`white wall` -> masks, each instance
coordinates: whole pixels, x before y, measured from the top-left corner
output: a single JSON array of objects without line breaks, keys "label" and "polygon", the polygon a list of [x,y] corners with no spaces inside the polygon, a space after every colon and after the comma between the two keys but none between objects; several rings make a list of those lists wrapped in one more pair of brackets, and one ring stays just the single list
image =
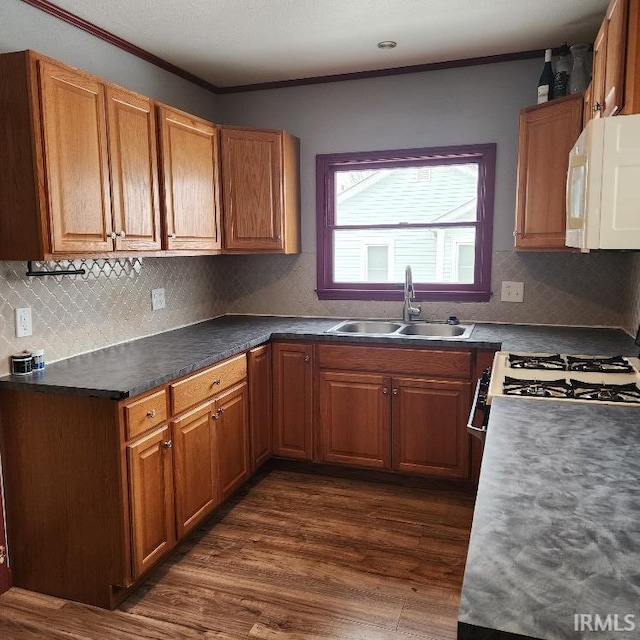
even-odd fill
[{"label": "white wall", "polygon": [[31,49],[146,95],[205,118],[215,120],[217,97],[212,93],[136,57],[85,32],[24,3],[19,0],[0,0],[0,53]]}]

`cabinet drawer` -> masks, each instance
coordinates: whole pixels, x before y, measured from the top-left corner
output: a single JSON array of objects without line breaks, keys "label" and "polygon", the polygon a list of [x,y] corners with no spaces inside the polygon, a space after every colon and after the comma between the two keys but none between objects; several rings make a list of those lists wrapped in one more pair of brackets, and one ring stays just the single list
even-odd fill
[{"label": "cabinet drawer", "polygon": [[354,371],[371,371],[395,374],[402,374],[423,375],[469,379],[471,375],[471,353],[467,351],[424,349],[409,349],[362,346],[329,345],[321,344],[318,348],[318,360],[320,368]]},{"label": "cabinet drawer", "polygon": [[134,438],[151,428],[161,423],[167,419],[167,411],[166,392],[164,389],[138,400],[124,406],[126,433],[126,438],[129,440]]},{"label": "cabinet drawer", "polygon": [[172,414],[175,415],[214,395],[240,381],[246,378],[247,371],[246,360],[246,355],[242,354],[206,369],[196,374],[170,385],[171,392]]}]

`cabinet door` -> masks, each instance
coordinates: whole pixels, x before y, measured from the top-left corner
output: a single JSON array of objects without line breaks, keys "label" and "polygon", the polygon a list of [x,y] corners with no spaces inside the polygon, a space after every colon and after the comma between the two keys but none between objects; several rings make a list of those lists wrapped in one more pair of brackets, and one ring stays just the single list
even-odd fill
[{"label": "cabinet door", "polygon": [[116,234],[115,245],[116,250],[161,250],[160,218],[155,113],[150,99],[114,86],[106,86],[108,117],[109,153],[112,183],[113,225]]},{"label": "cabinet door", "polygon": [[105,252],[113,250],[111,206],[104,89],[101,83],[89,76],[40,60],[38,64],[40,84],[42,113],[41,117],[46,164],[46,185],[49,205],[51,245],[53,253]]},{"label": "cabinet door", "polygon": [[382,375],[321,371],[319,375],[319,396],[322,445],[322,460],[326,462],[337,462],[369,467],[389,469],[391,461],[390,418],[390,377]]},{"label": "cabinet door", "polygon": [[251,461],[253,471],[257,469],[271,456],[272,448],[272,404],[271,363],[271,345],[264,345],[248,351],[248,367],[249,389]]},{"label": "cabinet door", "polygon": [[273,371],[273,455],[291,458],[311,460],[313,455],[312,442],[313,407],[313,368],[312,361],[313,349],[310,344],[276,343],[272,345]]},{"label": "cabinet door", "polygon": [[604,89],[603,116],[609,116],[617,114],[623,108],[625,68],[627,13],[628,0],[613,0],[609,6],[605,20],[607,34],[606,39],[606,51]]},{"label": "cabinet door", "polygon": [[394,378],[392,382],[393,440],[393,470],[431,476],[469,478],[469,439],[466,426],[470,403],[470,382],[442,381],[406,378]]},{"label": "cabinet door", "polygon": [[165,426],[148,435],[127,445],[133,550],[133,577],[136,578],[149,568],[163,555],[172,548],[175,542],[171,442],[169,438],[169,428]]},{"label": "cabinet door", "polygon": [[162,171],[167,240],[166,249],[217,250],[221,248],[219,195],[217,186],[219,166],[218,155],[218,137],[216,127],[211,123],[166,107],[160,107],[159,112]]},{"label": "cabinet door", "polygon": [[190,412],[173,422],[174,445],[175,499],[177,534],[179,540],[219,503],[215,447],[215,432],[212,418],[213,404],[210,402]]},{"label": "cabinet door", "polygon": [[283,246],[283,203],[282,186],[283,182],[282,135],[278,132],[221,128],[221,147],[224,215],[225,249],[246,251],[281,250]]},{"label": "cabinet door", "polygon": [[591,87],[592,95],[592,118],[598,118],[602,116],[604,107],[605,95],[606,69],[607,43],[607,21],[605,20],[601,25],[593,44],[593,67]]},{"label": "cabinet door", "polygon": [[230,496],[250,475],[249,429],[248,414],[248,385],[244,383],[218,396],[215,405],[216,411],[214,412],[218,478],[221,496],[223,500]]},{"label": "cabinet door", "polygon": [[568,155],[581,131],[583,103],[582,93],[521,110],[519,140],[515,245],[516,249],[565,249],[566,209],[566,177],[568,166]]}]

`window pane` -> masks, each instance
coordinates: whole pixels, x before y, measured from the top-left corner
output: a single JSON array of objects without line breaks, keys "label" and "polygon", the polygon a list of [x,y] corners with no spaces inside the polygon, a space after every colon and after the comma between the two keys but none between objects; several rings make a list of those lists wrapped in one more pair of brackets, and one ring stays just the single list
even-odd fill
[{"label": "window pane", "polygon": [[[334,230],[334,283],[380,282],[403,283],[405,267],[411,264],[414,283],[464,283],[473,282],[475,254],[475,227],[455,227],[457,228]],[[387,265],[383,264],[383,256],[386,252]],[[373,255],[373,271],[370,268]]]},{"label": "window pane", "polygon": [[477,220],[478,164],[471,164],[407,167],[371,170],[339,170],[335,172],[335,224],[339,226],[413,223],[468,222]]},{"label": "window pane", "polygon": [[388,279],[389,265],[389,245],[369,245],[367,248],[367,267],[366,280],[369,282],[386,282]]}]

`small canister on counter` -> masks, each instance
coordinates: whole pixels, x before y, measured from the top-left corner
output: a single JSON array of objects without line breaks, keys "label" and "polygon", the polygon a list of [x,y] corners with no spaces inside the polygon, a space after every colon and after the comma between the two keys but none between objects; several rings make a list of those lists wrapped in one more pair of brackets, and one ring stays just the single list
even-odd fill
[{"label": "small canister on counter", "polygon": [[44,349],[31,349],[32,363],[32,370],[35,372],[44,370],[45,366]]},{"label": "small canister on counter", "polygon": [[31,374],[33,369],[33,360],[31,352],[27,351],[23,351],[10,357],[11,361],[11,374],[20,376]]}]

